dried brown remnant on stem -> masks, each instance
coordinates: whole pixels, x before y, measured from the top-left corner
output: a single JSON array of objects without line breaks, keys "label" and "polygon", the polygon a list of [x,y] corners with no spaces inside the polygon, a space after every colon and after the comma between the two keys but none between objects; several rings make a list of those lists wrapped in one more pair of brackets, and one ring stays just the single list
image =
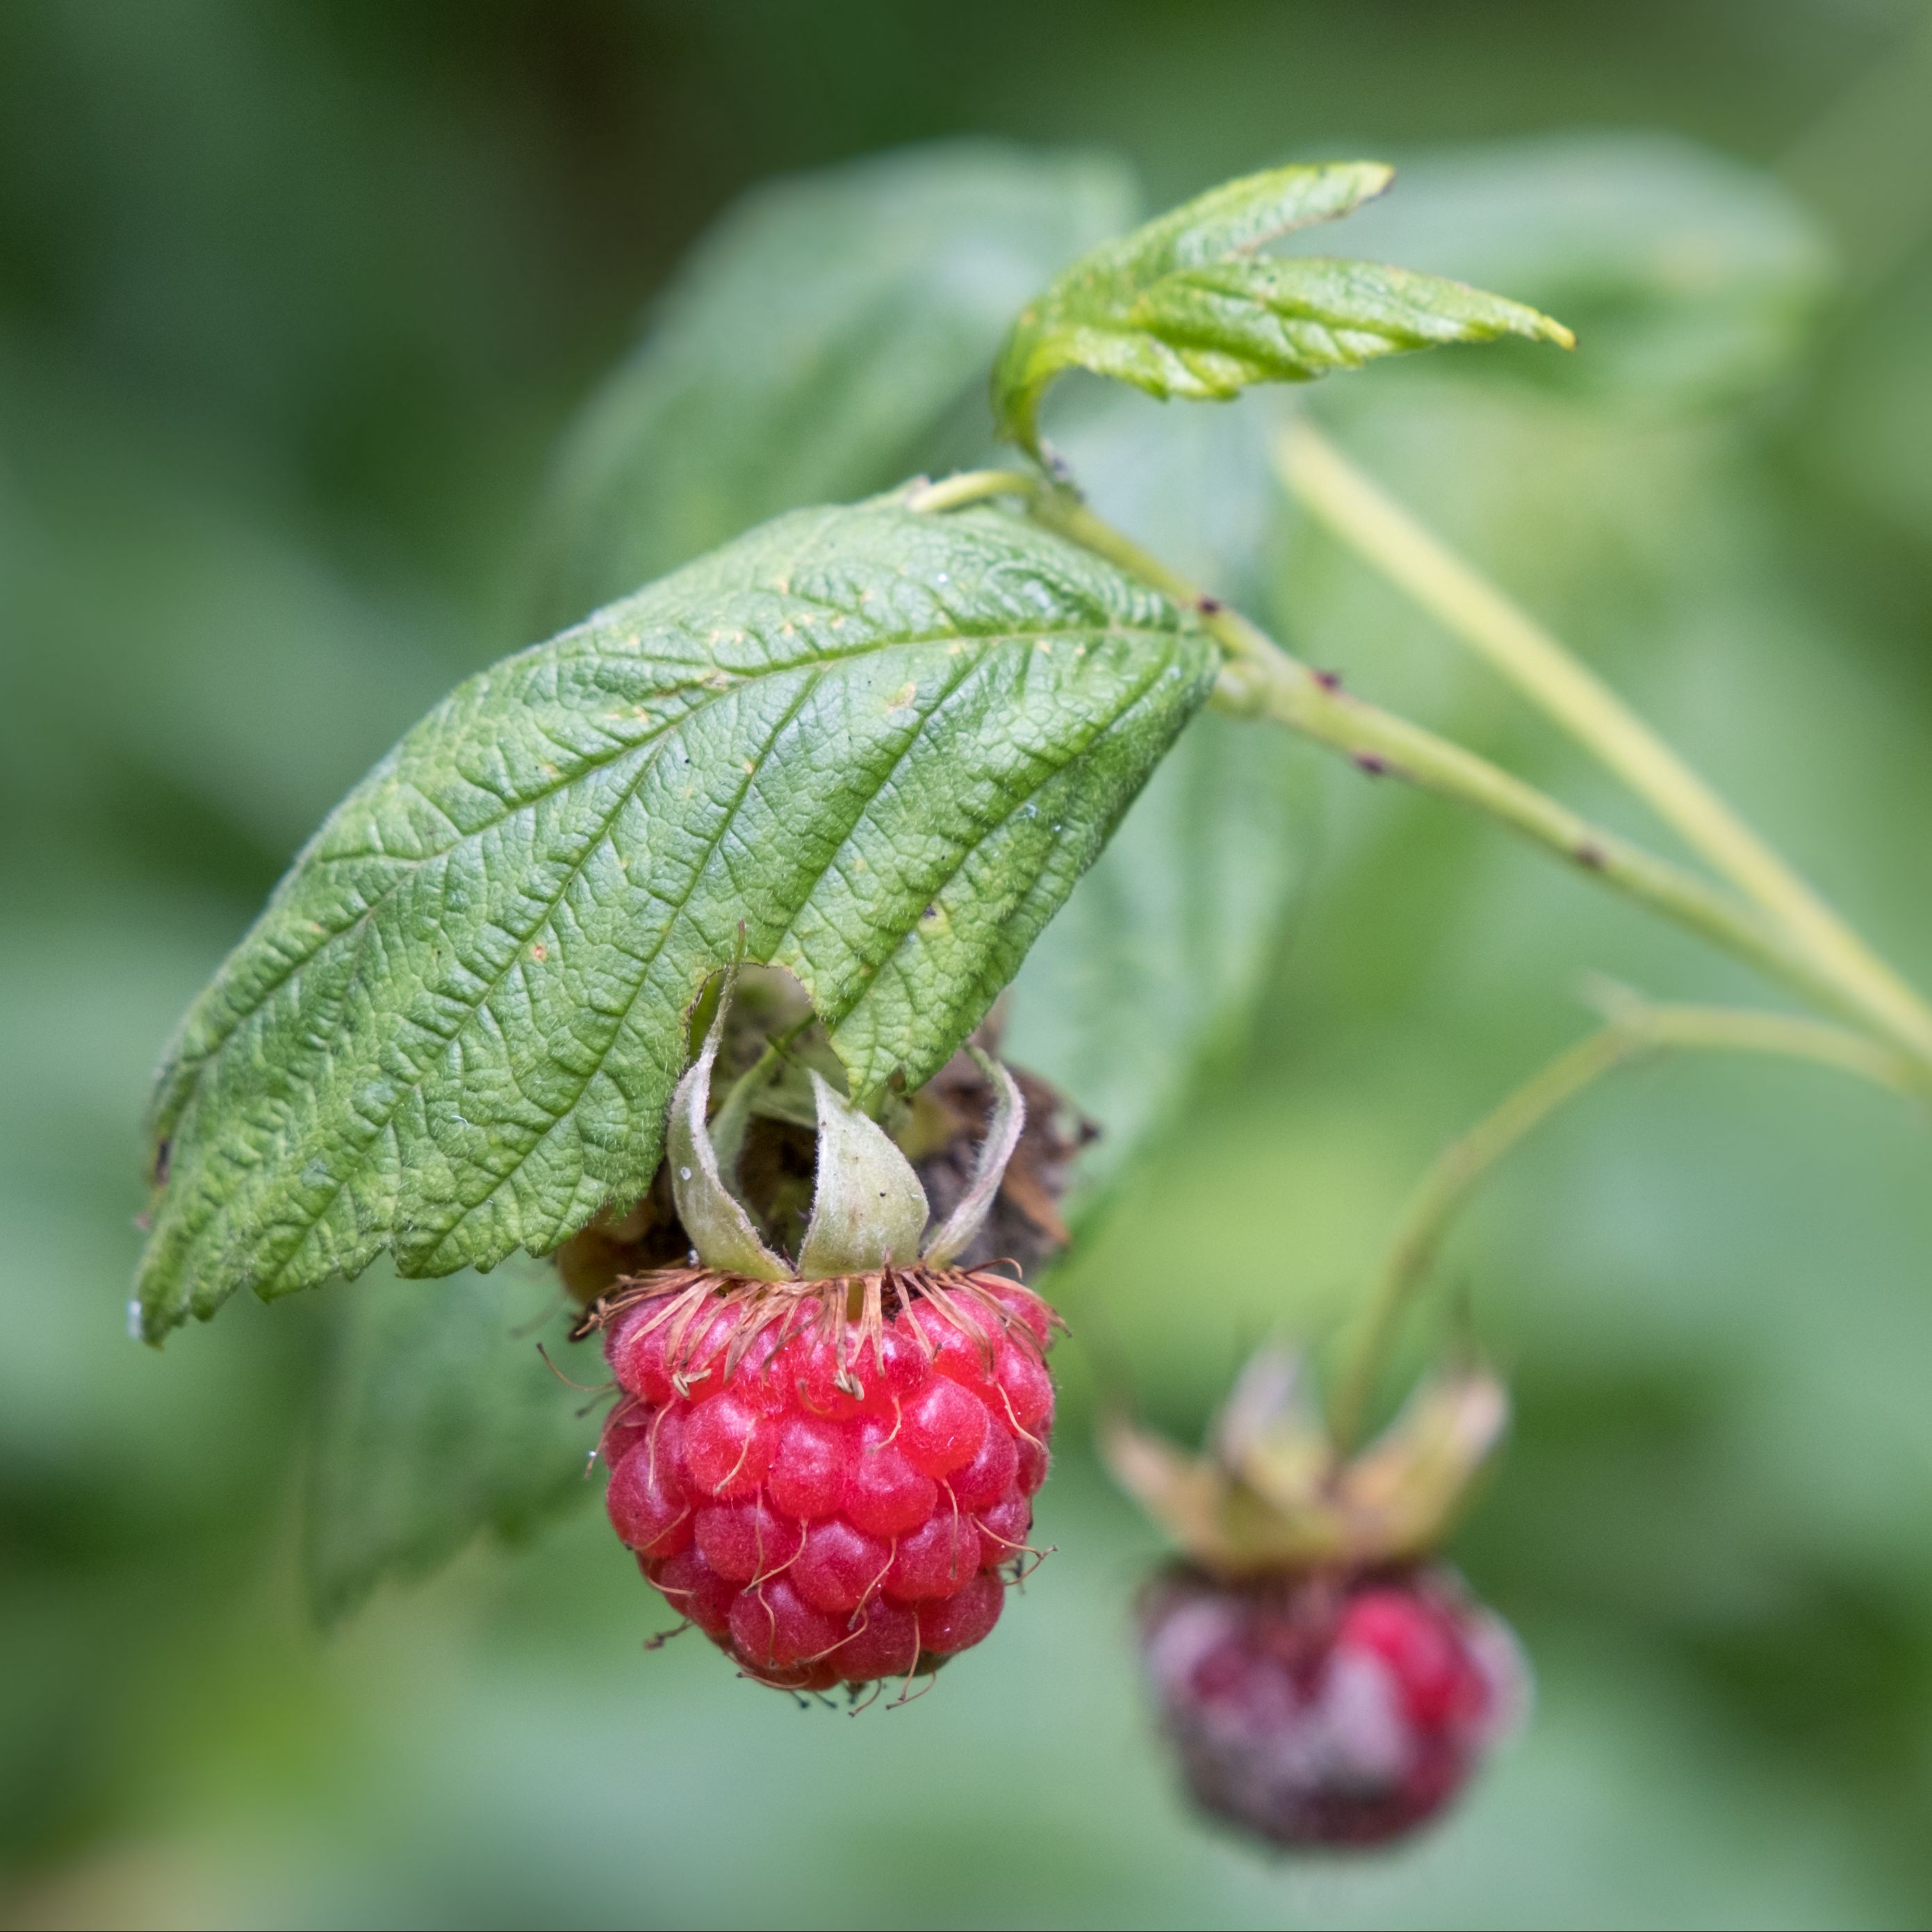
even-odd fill
[{"label": "dried brown remnant on stem", "polygon": [[[1029,1276],[1069,1244],[1072,1237],[1059,1211],[1077,1155],[1100,1132],[1043,1078],[1016,1068],[1012,1072],[1026,1105],[1025,1124],[986,1225],[958,1262],[968,1269],[1000,1258],[1011,1259]],[[972,1182],[980,1148],[992,1118],[994,1100],[992,1084],[968,1054],[958,1053],[913,1100],[914,1126],[923,1131],[907,1148],[938,1222],[950,1214]]]},{"label": "dried brown remnant on stem", "polygon": [[[955,1265],[969,1270],[1005,1259],[1030,1276],[1071,1239],[1059,1210],[1076,1155],[1100,1131],[1045,1080],[1012,1069],[1026,1105],[1025,1125],[986,1225]],[[898,1108],[899,1118],[889,1124],[926,1190],[935,1226],[946,1220],[970,1187],[995,1106],[992,1082],[964,1049]],[[667,1165],[661,1163],[649,1194],[627,1208],[608,1210],[556,1250],[554,1258],[567,1292],[589,1305],[620,1280],[686,1267],[693,1245],[677,1216]],[[799,1121],[756,1114],[748,1124],[736,1168],[737,1192],[775,1246],[796,1253],[812,1206],[816,1136]],[[804,1054],[823,1048],[823,1036],[786,989],[796,983],[774,974],[781,986],[767,988],[749,968],[729,1017],[718,1090],[754,1064],[772,1035],[801,1027],[794,1048]],[[990,1052],[995,1044],[990,1024],[976,1037]]]}]

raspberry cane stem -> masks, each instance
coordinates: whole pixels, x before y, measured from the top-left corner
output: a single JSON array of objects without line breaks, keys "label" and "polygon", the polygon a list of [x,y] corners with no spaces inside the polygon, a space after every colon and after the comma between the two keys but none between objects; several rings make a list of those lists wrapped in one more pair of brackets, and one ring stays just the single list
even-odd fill
[{"label": "raspberry cane stem", "polygon": [[1316,519],[1445,626],[1628,786],[1723,875],[1778,923],[1856,1004],[1867,1021],[1924,1058],[1932,1054],[1932,1010],[1725,801],[1604,683],[1510,598],[1458,557],[1304,420],[1286,427],[1275,442],[1275,465],[1286,488]]},{"label": "raspberry cane stem", "polygon": [[1022,496],[1030,515],[1060,535],[1116,564],[1197,616],[1226,654],[1214,703],[1233,715],[1277,724],[1348,758],[1364,774],[1396,778],[1479,812],[1797,993],[1810,1004],[1875,1028],[1923,1060],[1932,1078],[1932,1043],[1877,1018],[1859,991],[1820,962],[1782,925],[1695,874],[1591,821],[1526,782],[1458,743],[1347,692],[1293,656],[1242,614],[1212,597],[1094,513],[1072,490],[1018,471],[969,472],[914,490],[907,500],[914,510],[936,513],[1000,495]]},{"label": "raspberry cane stem", "polygon": [[1742,1052],[1804,1059],[1833,1066],[1923,1101],[1928,1091],[1926,1075],[1915,1060],[1842,1028],[1782,1015],[1690,1005],[1652,1004],[1618,988],[1607,998],[1608,1023],[1550,1062],[1437,1156],[1412,1197],[1370,1294],[1360,1334],[1330,1406],[1330,1432],[1337,1456],[1346,1456],[1359,1444],[1400,1326],[1457,1215],[1491,1169],[1547,1118],[1606,1073],[1658,1052],[1672,1049]]}]

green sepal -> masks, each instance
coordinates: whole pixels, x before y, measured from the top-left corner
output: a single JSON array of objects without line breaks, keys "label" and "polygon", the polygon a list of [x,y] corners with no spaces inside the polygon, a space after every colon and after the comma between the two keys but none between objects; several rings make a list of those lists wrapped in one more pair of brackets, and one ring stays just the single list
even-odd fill
[{"label": "green sepal", "polygon": [[814,1070],[810,1076],[818,1108],[817,1162],[812,1216],[800,1253],[799,1274],[809,1280],[874,1271],[894,1262],[908,1267],[916,1259],[930,1208],[922,1185],[902,1151],[876,1123],[839,1094]]},{"label": "green sepal", "polygon": [[716,1270],[771,1282],[791,1278],[792,1269],[764,1244],[744,1206],[730,1191],[706,1122],[712,1076],[722,1040],[730,992],[728,981],[698,1059],[680,1082],[671,1105],[665,1149],[680,1219],[701,1262]]}]

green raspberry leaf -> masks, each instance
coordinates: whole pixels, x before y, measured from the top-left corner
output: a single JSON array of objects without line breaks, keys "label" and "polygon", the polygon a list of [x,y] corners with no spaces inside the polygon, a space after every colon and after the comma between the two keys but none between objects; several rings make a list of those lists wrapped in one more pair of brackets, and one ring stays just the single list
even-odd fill
[{"label": "green raspberry leaf", "polygon": [[329,818],[184,1023],[160,1076],[151,1118],[158,1180],[138,1292],[151,1340],[245,1286],[266,1299],[359,1270],[387,1248],[404,1275],[440,1275],[555,1246],[610,1202],[640,1194],[659,1159],[668,1102],[685,1062],[686,1009],[737,946],[796,975],[829,1026],[857,1098],[930,1076],[977,1022],[1211,685],[1216,657],[1190,619],[1090,554],[994,510],[928,518],[894,499],[790,514],[464,683],[413,730]]},{"label": "green raspberry leaf", "polygon": [[1344,215],[1388,187],[1392,172],[1379,164],[1352,163],[1280,168],[1226,184],[1081,259],[1019,315],[1002,347],[992,380],[994,410],[999,433],[1038,457],[1040,400],[1058,375],[1078,368],[1130,383],[1162,399],[1225,400],[1256,382],[1306,380],[1391,352],[1511,334],[1571,345],[1570,332],[1538,311],[1453,281],[1371,262],[1258,256],[1260,246],[1300,226]]},{"label": "green raspberry leaf", "polygon": [[526,1538],[559,1512],[596,1492],[586,1478],[585,1454],[596,1428],[536,1351],[540,1334],[554,1352],[568,1329],[565,1316],[541,1318],[558,1303],[556,1286],[508,1269],[494,1278],[464,1275],[432,1289],[373,1274],[344,1297],[314,1430],[304,1520],[303,1564],[311,1604],[320,1622],[332,1622],[356,1607],[383,1580],[414,1580],[438,1566],[485,1527],[508,1541]]}]

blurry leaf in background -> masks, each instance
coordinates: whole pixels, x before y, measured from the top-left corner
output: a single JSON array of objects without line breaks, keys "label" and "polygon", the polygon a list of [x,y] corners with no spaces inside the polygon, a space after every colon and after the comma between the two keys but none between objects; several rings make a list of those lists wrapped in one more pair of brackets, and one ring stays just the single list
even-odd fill
[{"label": "blurry leaf in background", "polygon": [[639,350],[591,399],[570,434],[544,513],[542,603],[550,625],[571,621],[783,509],[865,496],[940,463],[956,442],[969,454],[983,434],[948,430],[954,417],[984,422],[984,381],[992,352],[1015,308],[1072,256],[1133,218],[1132,178],[1119,160],[967,142],[881,156],[760,187],[734,206],[681,267]]},{"label": "blurry leaf in background", "polygon": [[[1180,1113],[1209,1066],[1236,1052],[1246,1035],[1296,897],[1310,874],[1318,798],[1315,755],[1276,734],[1208,713],[1189,727],[1089,874],[1030,954],[1012,988],[1006,1050],[1059,1086],[1102,1130],[1076,1168],[1072,1211],[1092,1210]],[[1097,382],[1070,397],[1058,434],[1060,452],[1100,511],[1223,598],[1260,608],[1286,517],[1268,464],[1266,413],[1246,409],[1166,411]]]},{"label": "blurry leaf in background", "polygon": [[[1349,249],[1498,288],[1558,316],[1575,331],[1582,352],[1571,358],[1510,357],[1504,365],[1532,380],[1598,395],[1628,411],[1707,404],[1747,394],[1778,376],[1804,346],[1834,279],[1831,250],[1799,204],[1763,173],[1684,140],[1665,135],[1611,133],[1548,136],[1406,158],[1393,190],[1349,221]],[[1298,237],[1284,253],[1318,253],[1310,238]]]},{"label": "blurry leaf in background", "polygon": [[1835,337],[1831,365],[1817,370],[1801,436],[1792,438],[1791,451],[1814,485],[1817,512],[1832,517],[1828,533],[1843,567],[1843,588],[1892,631],[1900,665],[1924,679],[1932,674],[1932,655],[1924,646],[1928,601],[1914,578],[1932,556],[1932,359],[1925,350],[1932,337],[1932,262],[1922,262],[1891,286],[1887,302],[1850,320]]},{"label": "blurry leaf in background", "polygon": [[314,1424],[304,1537],[304,1569],[317,1616],[330,1622],[357,1605],[381,1580],[416,1580],[456,1552],[482,1526],[510,1541],[527,1537],[543,1520],[596,1492],[586,1476],[585,1450],[597,1425],[580,1414],[595,1393],[574,1394],[537,1352],[542,1340],[566,1373],[596,1372],[602,1355],[578,1356],[559,1351],[570,1327],[554,1277],[512,1266],[491,1276],[466,1274],[430,1286],[398,1280],[381,1270],[344,1288],[336,1321],[336,1354]]},{"label": "blurry leaf in background", "polygon": [[[299,539],[299,512],[272,481],[200,445],[175,425],[129,422],[0,342],[0,440],[11,466],[11,568],[0,589],[0,612],[16,645],[0,663],[0,792],[17,816],[62,844],[114,832],[131,812],[155,841],[170,819],[205,835],[218,829],[254,878],[272,877],[346,784],[365,770],[394,728],[437,696],[461,661],[432,606],[412,606],[355,580]],[[84,693],[90,755],[70,756],[55,723]]]},{"label": "blurry leaf in background", "polygon": [[1001,1046],[1016,1063],[1043,1075],[1101,1126],[1100,1138],[1078,1163],[1073,1210],[1096,1200],[1182,1108],[1208,1059],[1237,1048],[1280,939],[1288,902],[1306,873],[1311,793],[1306,768],[1270,735],[1211,713],[1196,721],[1163,763],[1101,858],[1034,947],[1012,987],[1010,1021]]},{"label": "blurry leaf in background", "polygon": [[63,877],[42,875],[8,904],[0,966],[0,1322],[8,1340],[0,1355],[0,1646],[12,1662],[0,1675],[0,1870],[68,1837],[141,1774],[157,1684],[220,1628],[231,1606],[257,1597],[267,1524],[280,1515],[305,1405],[315,1328],[298,1313],[283,1324],[242,1319],[174,1362],[170,1372],[126,1334],[127,1274],[137,1198],[127,1107],[172,1009],[189,992],[222,937],[219,904],[126,864],[111,871],[98,862]]}]

